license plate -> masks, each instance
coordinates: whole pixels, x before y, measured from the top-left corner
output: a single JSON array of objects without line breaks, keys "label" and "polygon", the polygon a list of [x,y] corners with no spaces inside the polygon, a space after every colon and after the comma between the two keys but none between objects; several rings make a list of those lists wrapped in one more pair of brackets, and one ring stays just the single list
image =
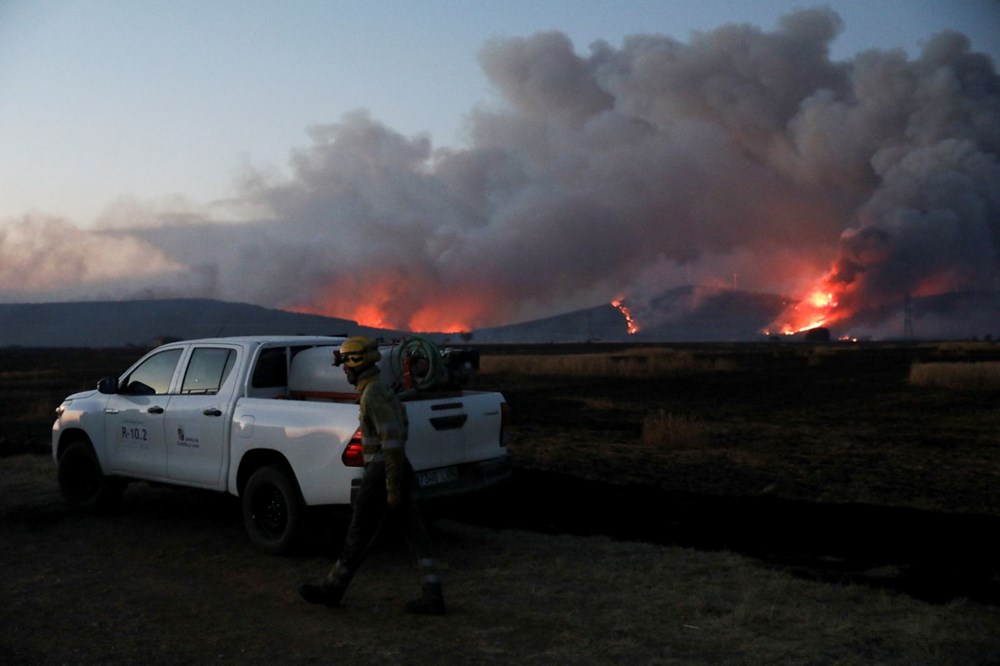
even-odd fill
[{"label": "license plate", "polygon": [[458,479],[458,475],[457,468],[453,467],[428,470],[417,473],[418,484],[422,487],[432,486],[455,481]]}]

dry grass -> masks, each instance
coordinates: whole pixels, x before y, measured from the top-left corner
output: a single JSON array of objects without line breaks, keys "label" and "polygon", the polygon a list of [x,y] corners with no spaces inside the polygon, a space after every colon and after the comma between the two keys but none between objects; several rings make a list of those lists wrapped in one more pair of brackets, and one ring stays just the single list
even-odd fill
[{"label": "dry grass", "polygon": [[685,350],[663,349],[633,349],[619,352],[602,354],[590,353],[542,356],[538,355],[487,355],[482,358],[480,370],[483,374],[504,374],[538,376],[635,377],[650,377],[681,373],[702,372],[724,372],[736,370],[737,366],[732,359],[715,356],[700,356]]},{"label": "dry grass", "polygon": [[697,448],[706,445],[709,440],[709,431],[707,426],[698,420],[689,416],[679,415],[661,409],[646,415],[643,421],[642,428],[642,440],[643,444],[674,449],[691,448]]},{"label": "dry grass", "polygon": [[909,382],[914,385],[925,387],[983,391],[1000,390],[1000,362],[951,363],[939,362],[931,363],[917,363],[911,366],[909,377]]},{"label": "dry grass", "polygon": [[[1000,362],[1000,346],[943,350],[929,344],[798,345],[790,344],[603,347],[606,358],[696,359],[706,370],[663,372],[660,376],[541,374],[539,370],[558,367],[579,370],[573,360],[599,358],[602,346],[495,348],[481,357],[482,368],[505,369],[505,374],[480,373],[476,387],[502,389],[512,411],[510,450],[520,466],[591,478],[650,485],[673,491],[730,496],[766,494],[785,499],[907,507],[946,512],[997,514],[1000,453],[995,445],[1000,419],[993,392],[921,388],[906,381],[915,362]],[[728,359],[729,372],[715,370],[714,358]]]},{"label": "dry grass", "polygon": [[940,352],[944,353],[967,352],[988,352],[997,349],[997,342],[992,340],[985,340],[983,341],[946,341],[934,343],[930,346]]},{"label": "dry grass", "polygon": [[61,377],[61,371],[54,369],[44,369],[42,370],[22,370],[0,371],[0,380],[5,381],[25,381],[38,380],[43,381]]}]

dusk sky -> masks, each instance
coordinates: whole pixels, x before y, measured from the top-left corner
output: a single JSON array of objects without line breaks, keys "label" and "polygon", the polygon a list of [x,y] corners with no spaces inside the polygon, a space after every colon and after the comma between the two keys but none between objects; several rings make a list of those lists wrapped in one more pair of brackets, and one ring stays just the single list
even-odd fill
[{"label": "dusk sky", "polygon": [[[1000,60],[1000,4],[994,0],[840,0],[819,5],[800,1],[658,0],[352,2],[346,0],[282,2],[243,1],[1,0],[0,9],[0,262],[0,302],[132,296],[110,287],[127,271],[116,263],[143,262],[142,294],[209,296],[334,314],[329,296],[315,291],[295,296],[237,288],[224,274],[193,281],[191,274],[205,270],[206,257],[184,257],[183,225],[255,224],[246,237],[261,233],[265,221],[286,220],[287,235],[268,236],[286,243],[274,260],[303,266],[311,263],[290,259],[321,224],[302,211],[329,205],[338,230],[353,229],[351,199],[336,196],[289,204],[331,146],[343,160],[369,152],[350,150],[349,131],[384,133],[393,145],[422,153],[406,177],[434,177],[438,187],[454,191],[446,174],[463,170],[459,159],[440,161],[438,150],[470,160],[499,149],[516,156],[513,124],[542,109],[519,86],[515,70],[536,57],[543,62],[568,42],[580,66],[590,69],[617,117],[650,120],[656,112],[627,97],[639,80],[623,83],[626,69],[611,73],[600,62],[628,63],[629,76],[654,54],[673,50],[687,58],[742,41],[753,61],[753,39],[784,35],[817,44],[827,80],[839,63],[852,69],[872,63],[858,55],[872,49],[912,64],[937,32],[963,33],[967,43],[947,47]],[[510,241],[525,220],[482,203],[515,190],[522,203],[531,188],[512,181],[480,198],[423,209],[419,224],[436,238],[432,271],[451,276],[479,262],[453,260],[458,247],[475,254],[486,232]],[[610,276],[583,275],[492,317],[470,311],[469,323],[495,323],[629,291],[645,274],[633,271]],[[699,274],[724,255],[734,260],[724,273],[744,272],[741,261],[762,248],[735,238],[732,243],[665,247],[656,257],[620,251],[658,275]],[[821,224],[792,243],[814,243],[807,271],[828,271],[845,230],[857,227],[880,193],[846,194],[814,217],[850,209],[840,222]],[[826,94],[818,84],[789,102],[793,107],[772,130],[801,140],[805,109]],[[55,265],[36,268],[39,256],[72,256],[74,250],[90,254],[67,259],[78,271],[72,285],[58,282]],[[670,107],[745,139],[727,120],[680,105],[674,91]],[[750,288],[802,290],[806,281],[798,272],[785,286],[771,276],[748,277]],[[795,10],[829,6],[834,19],[782,22]],[[973,144],[996,162],[994,135],[980,126]],[[153,251],[141,229],[170,231]],[[313,278],[346,284],[334,272],[300,268]],[[789,175],[787,161],[769,162],[766,169]],[[54,233],[69,239],[53,251],[46,245]],[[447,217],[447,234],[428,220]],[[103,269],[87,264],[95,255],[105,256]],[[221,258],[216,272],[241,265]],[[396,262],[397,275],[406,276],[409,264]],[[740,25],[742,37],[720,29]],[[545,209],[572,204],[552,199]],[[204,243],[226,242],[202,233]],[[314,241],[331,242],[319,232]]]}]

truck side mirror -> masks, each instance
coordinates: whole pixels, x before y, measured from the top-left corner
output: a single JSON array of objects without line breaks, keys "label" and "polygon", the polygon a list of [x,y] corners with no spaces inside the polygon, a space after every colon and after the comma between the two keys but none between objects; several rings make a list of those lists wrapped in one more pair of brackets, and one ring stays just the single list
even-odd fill
[{"label": "truck side mirror", "polygon": [[113,376],[109,376],[100,379],[97,385],[97,390],[102,394],[109,394],[109,395],[118,393],[118,378]]}]

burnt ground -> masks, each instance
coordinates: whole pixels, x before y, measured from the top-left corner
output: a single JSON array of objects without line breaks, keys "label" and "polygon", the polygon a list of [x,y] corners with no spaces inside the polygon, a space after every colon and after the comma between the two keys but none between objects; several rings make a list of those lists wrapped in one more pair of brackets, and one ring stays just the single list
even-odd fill
[{"label": "burnt ground", "polygon": [[[994,536],[1000,532],[1000,393],[937,389],[910,385],[908,376],[913,363],[1000,361],[1000,344],[974,345],[678,345],[671,349],[703,362],[702,369],[648,377],[498,376],[518,427],[510,448],[519,468],[502,501],[463,510],[463,520],[556,532],[611,535],[615,538],[738,552],[812,580],[861,583],[899,591],[935,603],[963,597],[1000,605],[1000,549]],[[658,410],[689,418],[705,432],[697,444],[642,442],[643,417]],[[497,353],[571,353],[622,354],[615,346],[583,345],[579,347],[503,349]]]},{"label": "burnt ground", "polygon": [[[614,613],[635,606],[625,643],[611,635],[602,645],[626,655],[674,655],[679,663],[816,663],[823,639],[847,664],[856,653],[884,663],[916,663],[929,657],[892,658],[914,639],[883,646],[896,627],[870,628],[864,645],[854,645],[819,615],[803,636],[792,590],[767,609],[788,609],[781,622],[747,626],[730,644],[714,635],[693,639],[685,623],[644,625],[643,604],[669,603],[659,615],[672,621],[696,593],[657,580],[650,597],[641,596],[647,581],[636,573],[635,600],[613,601],[601,581],[625,558],[639,557],[649,567],[672,566],[689,551],[671,551],[671,564],[644,545],[681,546],[712,564],[695,564],[694,585],[709,589],[733,552],[805,582],[856,583],[859,588],[900,593],[916,604],[964,614],[942,628],[941,646],[958,626],[985,627],[971,635],[996,637],[995,612],[1000,606],[1000,551],[993,538],[1000,530],[1000,395],[909,386],[907,374],[914,360],[984,357],[931,347],[814,348],[783,346],[690,346],[687,354],[730,361],[729,369],[628,377],[482,375],[476,387],[502,389],[514,415],[509,445],[516,472],[507,486],[485,496],[429,507],[441,519],[434,538],[446,553],[456,619],[475,656],[506,664],[530,655],[539,663],[580,661],[564,651],[611,627],[627,627]],[[124,352],[42,360],[19,351],[5,367],[5,403],[0,452],[0,558],[8,574],[0,614],[0,661],[7,663],[196,663],[204,660],[326,662],[332,645],[346,662],[461,663],[463,653],[453,645],[440,647],[441,633],[432,626],[398,621],[394,610],[412,590],[411,576],[395,555],[380,552],[351,600],[351,624],[301,604],[293,589],[328,566],[343,528],[326,512],[314,512],[316,531],[307,553],[292,559],[264,557],[246,542],[235,497],[137,484],[129,488],[120,515],[95,516],[67,511],[56,490],[45,437],[55,399],[119,369]],[[703,432],[698,442],[643,442],[643,416],[662,410],[691,419]],[[757,659],[741,653],[747,641],[775,636],[802,643],[796,660],[781,646],[768,646]],[[596,602],[608,610],[574,628],[565,641],[566,607]],[[374,647],[378,632],[393,632],[393,646],[416,642],[430,652],[416,660]],[[702,626],[722,608],[746,609],[739,587],[732,602],[706,601],[695,625]],[[954,648],[958,663],[982,663],[983,655],[1000,656],[1000,646],[990,643],[973,654]],[[876,599],[856,613],[870,623],[886,615],[885,601]],[[64,376],[63,367],[86,364],[86,378]],[[511,590],[506,582],[527,570],[539,572]],[[757,580],[757,572],[732,576],[728,582]],[[553,354],[549,347],[500,351]],[[568,582],[559,577],[569,563],[578,574]],[[16,380],[38,384],[38,398]],[[911,605],[893,599],[891,615]],[[849,633],[866,636],[861,618]],[[921,636],[939,624],[918,624]],[[995,345],[985,359],[1000,358]],[[590,346],[558,352],[596,351]]]},{"label": "burnt ground", "polygon": [[838,583],[857,583],[896,591],[930,603],[942,603],[965,597],[984,604],[1000,605],[1000,522],[996,516],[959,514],[858,504],[830,504],[766,497],[726,497],[666,492],[655,488],[617,485],[541,471],[518,470],[507,487],[487,501],[465,502],[440,508],[440,514],[472,524],[497,528],[515,528],[553,534],[604,535],[617,539],[699,549],[737,552],[802,578]]},{"label": "burnt ground", "polygon": [[[502,390],[513,414],[509,444],[516,475],[504,492],[480,501],[455,503],[440,511],[473,523],[573,534],[604,534],[620,539],[739,552],[805,577],[829,581],[852,581],[890,588],[933,602],[962,597],[1000,604],[1000,551],[990,537],[1000,532],[1000,398],[996,393],[917,388],[906,381],[913,362],[1000,361],[1000,344],[915,344],[815,345],[763,343],[625,346],[596,344],[481,347],[484,356],[520,355],[527,372],[480,374],[472,388]],[[10,350],[0,354],[5,372],[0,455],[24,452],[45,453],[52,408],[64,394],[92,385],[96,377],[115,372],[141,354],[141,350]],[[651,376],[592,377],[563,374],[540,376],[530,372],[531,358],[596,354],[617,358],[644,353],[681,355],[696,362],[695,369]],[[690,418],[705,431],[698,444],[642,442],[643,416],[659,410]]]},{"label": "burnt ground", "polygon": [[[399,610],[417,591],[417,571],[403,551],[388,542],[375,549],[338,610],[306,605],[295,591],[301,581],[318,579],[329,567],[344,529],[325,512],[315,513],[316,531],[304,552],[294,557],[271,557],[253,548],[243,531],[237,498],[201,491],[133,484],[118,513],[98,515],[69,511],[57,493],[52,462],[38,455],[5,458],[0,469],[0,559],[5,569],[0,591],[0,664],[137,664],[247,663],[514,664],[593,663],[619,664],[930,663],[995,663],[1000,657],[1000,608],[967,600],[938,605],[862,585],[823,585],[782,573],[793,556],[801,561],[808,539],[774,541],[758,536],[743,542],[739,515],[729,514],[730,503],[711,504],[704,498],[676,498],[664,504],[659,490],[652,495],[542,474],[515,475],[507,509],[486,501],[451,506],[431,527],[446,579],[448,614],[445,618],[410,617]],[[693,547],[673,548],[586,534],[673,540]],[[663,532],[651,535],[638,518],[653,509]],[[763,560],[751,560],[718,547],[762,552]],[[882,562],[870,554],[844,561],[853,566]],[[821,559],[821,549],[804,553],[813,568]],[[522,525],[528,529],[493,529],[470,523],[499,526]],[[769,525],[775,513],[754,516]]]}]

